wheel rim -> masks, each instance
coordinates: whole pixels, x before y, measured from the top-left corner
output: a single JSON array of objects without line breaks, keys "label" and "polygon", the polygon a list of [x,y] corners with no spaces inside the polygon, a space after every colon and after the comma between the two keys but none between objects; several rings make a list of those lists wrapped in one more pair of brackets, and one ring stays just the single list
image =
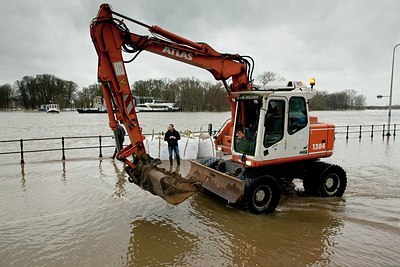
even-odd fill
[{"label": "wheel rim", "polygon": [[338,190],[340,186],[340,179],[338,175],[336,174],[331,174],[326,177],[324,185],[326,191],[328,195],[334,195]]},{"label": "wheel rim", "polygon": [[254,192],[253,197],[253,204],[256,209],[261,210],[265,209],[270,204],[272,197],[272,192],[270,188],[268,186],[264,185],[260,185]]}]

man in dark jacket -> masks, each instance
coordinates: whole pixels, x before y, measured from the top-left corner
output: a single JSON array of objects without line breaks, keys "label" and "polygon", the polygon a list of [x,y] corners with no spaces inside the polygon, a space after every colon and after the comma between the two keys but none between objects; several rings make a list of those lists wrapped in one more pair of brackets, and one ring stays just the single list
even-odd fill
[{"label": "man in dark jacket", "polygon": [[118,124],[116,132],[116,136],[117,138],[116,143],[117,145],[114,151],[114,154],[110,157],[113,159],[115,159],[117,152],[123,148],[123,144],[126,133],[123,127],[119,124]]},{"label": "man in dark jacket", "polygon": [[168,145],[168,149],[169,155],[170,164],[172,165],[173,163],[172,155],[173,151],[175,152],[175,156],[177,161],[177,165],[180,165],[180,157],[179,153],[178,140],[180,140],[181,139],[179,133],[174,129],[174,125],[169,123],[167,132],[166,132],[164,140],[167,141]]}]

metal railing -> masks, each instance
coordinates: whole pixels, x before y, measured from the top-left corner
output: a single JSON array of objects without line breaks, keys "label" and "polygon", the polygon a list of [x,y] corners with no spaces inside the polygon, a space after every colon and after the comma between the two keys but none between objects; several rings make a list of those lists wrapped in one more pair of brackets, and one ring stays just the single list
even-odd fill
[{"label": "metal railing", "polygon": [[383,124],[379,125],[360,125],[336,126],[335,129],[335,137],[342,134],[345,135],[345,139],[348,140],[351,134],[354,137],[358,137],[358,139],[363,139],[361,138],[367,134],[368,134],[368,137],[372,138],[377,135],[380,136],[385,137],[385,136],[389,137],[391,136],[395,137],[396,136],[396,132],[397,124],[391,124],[392,127],[393,125],[393,130],[390,132],[385,129],[387,125]]},{"label": "metal railing", "polygon": [[[0,155],[20,154],[20,163],[23,164],[25,163],[24,155],[27,153],[32,153],[56,151],[61,151],[61,160],[66,160],[66,151],[71,150],[75,150],[98,149],[99,155],[98,153],[99,158],[103,158],[103,148],[114,148],[116,144],[108,145],[104,145],[102,141],[106,138],[112,138],[114,135],[91,135],[93,136],[67,137],[38,138],[9,140],[4,140],[0,141],[0,145],[6,143],[19,143],[19,151],[14,151],[0,152]],[[336,126],[335,131],[335,139],[338,139],[338,135],[343,135],[347,141],[351,138],[358,138],[360,140],[367,134],[371,139],[375,136],[380,136],[384,137],[389,135],[385,128],[386,124],[381,125],[360,125]],[[30,142],[49,141],[51,140],[58,141],[60,146],[55,148],[39,149],[24,149],[24,145]],[[66,140],[72,140],[75,139],[97,139],[96,145],[91,145],[72,147],[68,147],[64,144]],[[397,124],[392,124],[393,128],[389,136],[396,137],[396,132]],[[211,123],[208,127],[208,133],[213,136],[218,132],[212,130],[212,126]],[[143,134],[146,136],[157,135],[161,135],[161,133],[157,134]],[[192,132],[189,134],[197,134],[204,133],[201,131],[199,132]]]},{"label": "metal railing", "polygon": [[[20,150],[16,151],[0,152],[0,155],[15,154],[20,154],[20,162],[22,165],[25,161],[24,158],[24,154],[27,153],[48,152],[53,151],[62,151],[61,159],[64,160],[66,159],[65,152],[68,150],[99,149],[99,157],[103,157],[103,148],[114,147],[116,145],[103,145],[102,139],[107,138],[112,138],[112,135],[99,135],[97,136],[92,136],[70,137],[66,137],[44,138],[34,138],[28,139],[10,140],[6,140],[0,141],[0,144],[5,143],[19,143]],[[58,140],[61,146],[57,148],[38,149],[28,150],[24,150],[24,145],[28,142],[48,141],[50,140]],[[69,147],[65,147],[65,141],[73,139],[98,139],[98,145],[89,146]]]}]

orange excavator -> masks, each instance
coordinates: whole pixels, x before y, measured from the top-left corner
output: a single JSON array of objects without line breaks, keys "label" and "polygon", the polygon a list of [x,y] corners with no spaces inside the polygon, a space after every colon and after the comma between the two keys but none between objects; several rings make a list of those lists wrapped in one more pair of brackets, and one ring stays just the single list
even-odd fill
[{"label": "orange excavator", "polygon": [[[152,193],[161,197],[171,204],[180,203],[202,188],[211,192],[234,204],[240,204],[254,213],[268,213],[274,211],[279,203],[282,185],[296,178],[303,180],[304,189],[309,194],[324,197],[341,197],[346,189],[347,179],[345,171],[339,166],[322,162],[320,158],[332,156],[333,150],[335,125],[318,122],[317,118],[309,115],[308,101],[312,96],[315,79],[310,80],[311,89],[303,81],[291,81],[260,88],[253,86],[252,76],[254,64],[252,57],[218,52],[206,43],[192,41],[157,26],[150,26],[116,12],[107,4],[103,4],[91,24],[91,37],[98,55],[98,81],[101,83],[110,125],[117,141],[117,129],[118,121],[125,125],[131,144],[124,148],[118,147],[117,159],[126,163],[129,181]],[[143,50],[191,65],[208,70],[216,80],[222,81],[228,95],[227,99],[231,107],[231,118],[224,125],[215,138],[216,147],[223,153],[231,155],[230,159],[208,158],[191,162],[191,169],[186,177],[159,167],[161,160],[151,158],[145,151],[142,132],[135,110],[134,102],[124,63],[132,62]],[[124,21],[131,22],[148,29],[152,36],[145,36],[130,32]],[[132,55],[131,59],[124,59],[123,53]]]}]

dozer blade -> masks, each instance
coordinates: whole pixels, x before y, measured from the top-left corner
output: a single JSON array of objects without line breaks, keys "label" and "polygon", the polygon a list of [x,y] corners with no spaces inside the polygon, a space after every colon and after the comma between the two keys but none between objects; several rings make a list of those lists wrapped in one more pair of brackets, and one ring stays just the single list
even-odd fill
[{"label": "dozer blade", "polygon": [[179,173],[167,171],[163,168],[156,167],[161,163],[161,159],[154,159],[147,155],[143,155],[140,162],[136,168],[126,167],[126,171],[130,177],[129,181],[134,183],[143,189],[150,192],[155,195],[159,196],[170,204],[176,205],[184,201],[198,191],[202,187],[200,182],[183,178]]},{"label": "dozer blade", "polygon": [[245,182],[228,174],[219,171],[203,165],[198,162],[194,161],[190,161],[191,165],[191,168],[187,176],[188,180],[197,181],[201,183],[202,187],[215,194],[225,199],[231,203],[235,203],[241,200],[244,194],[245,188]]}]

